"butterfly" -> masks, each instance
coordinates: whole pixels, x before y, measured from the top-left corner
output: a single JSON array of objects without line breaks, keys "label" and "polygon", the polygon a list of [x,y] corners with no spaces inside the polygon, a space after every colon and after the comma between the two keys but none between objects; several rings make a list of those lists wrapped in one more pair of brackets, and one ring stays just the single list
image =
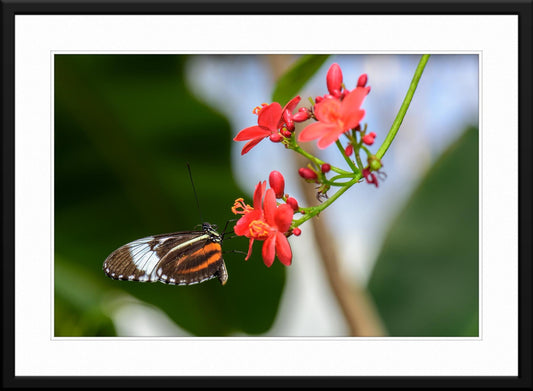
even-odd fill
[{"label": "butterfly", "polygon": [[202,231],[187,231],[149,236],[126,244],[112,252],[103,263],[103,270],[107,276],[113,279],[144,282],[160,282],[173,285],[190,285],[200,283],[217,277],[223,286],[227,281],[228,275],[222,255],[221,243],[224,236],[218,233],[215,226],[208,223],[202,223]]}]

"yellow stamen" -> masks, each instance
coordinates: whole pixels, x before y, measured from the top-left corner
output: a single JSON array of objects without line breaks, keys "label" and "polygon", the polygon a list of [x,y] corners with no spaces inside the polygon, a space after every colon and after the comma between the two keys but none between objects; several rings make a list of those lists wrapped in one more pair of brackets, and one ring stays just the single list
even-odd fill
[{"label": "yellow stamen", "polygon": [[250,237],[261,240],[263,240],[267,238],[271,228],[268,224],[261,220],[255,220],[250,223],[249,227]]},{"label": "yellow stamen", "polygon": [[253,207],[244,203],[244,199],[243,198],[239,198],[235,200],[234,205],[231,209],[234,214],[243,214],[243,215],[253,210]]}]

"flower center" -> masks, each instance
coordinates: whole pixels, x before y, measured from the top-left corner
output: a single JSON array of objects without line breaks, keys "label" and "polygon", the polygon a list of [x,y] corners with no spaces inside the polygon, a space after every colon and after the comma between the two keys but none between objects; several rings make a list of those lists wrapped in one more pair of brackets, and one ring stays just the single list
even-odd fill
[{"label": "flower center", "polygon": [[250,237],[255,239],[262,240],[266,239],[269,235],[269,233],[272,229],[268,224],[261,220],[255,220],[250,223],[249,227]]}]

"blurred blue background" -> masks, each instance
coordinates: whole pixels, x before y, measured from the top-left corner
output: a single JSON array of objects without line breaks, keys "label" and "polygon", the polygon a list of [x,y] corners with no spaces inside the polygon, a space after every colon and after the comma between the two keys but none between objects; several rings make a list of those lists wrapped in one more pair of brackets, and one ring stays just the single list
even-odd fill
[{"label": "blurred blue background", "polygon": [[[347,336],[347,327],[325,277],[308,222],[302,226],[302,236],[290,239],[294,254],[293,265],[285,269],[277,260],[270,270],[262,264],[259,245],[247,263],[240,254],[226,254],[229,282],[223,289],[214,280],[194,287],[169,287],[162,284],[139,284],[106,280],[100,265],[109,253],[126,242],[151,234],[192,229],[201,222],[184,164],[190,161],[204,217],[223,228],[235,198],[243,196],[250,202],[255,185],[275,169],[286,177],[286,192],[303,201],[297,168],[290,152],[266,139],[245,156],[239,155],[243,144],[230,141],[240,129],[257,124],[252,109],[263,102],[270,103],[278,77],[299,58],[291,55],[223,55],[179,56],[55,55],[55,336],[121,335],[126,336],[255,335],[272,336]],[[477,55],[431,55],[399,133],[382,161],[387,178],[376,188],[365,183],[354,186],[321,215],[334,236],[346,277],[368,289],[390,336],[478,336],[478,157],[479,67]],[[309,106],[307,98],[326,93],[325,74],[334,61],[342,67],[346,88],[353,89],[360,74],[367,73],[371,90],[362,107],[367,111],[363,122],[378,136],[371,150],[376,151],[390,128],[408,88],[421,55],[331,55],[301,91],[302,105]],[[343,168],[345,164],[335,148],[319,152],[321,159]],[[225,248],[246,250],[247,242],[236,238],[225,243]]]}]

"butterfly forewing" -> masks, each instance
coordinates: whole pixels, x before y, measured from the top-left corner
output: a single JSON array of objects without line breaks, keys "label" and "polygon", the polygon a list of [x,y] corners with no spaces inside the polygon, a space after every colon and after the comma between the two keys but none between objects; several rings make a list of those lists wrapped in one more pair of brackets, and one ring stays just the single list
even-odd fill
[{"label": "butterfly forewing", "polygon": [[191,231],[157,235],[136,240],[121,247],[110,254],[104,263],[103,268],[105,274],[114,279],[147,282],[154,282],[159,281],[167,284],[180,285],[188,285],[202,282],[217,277],[223,285],[227,279],[227,273],[220,243],[222,237],[209,225],[204,223],[204,231]]}]

